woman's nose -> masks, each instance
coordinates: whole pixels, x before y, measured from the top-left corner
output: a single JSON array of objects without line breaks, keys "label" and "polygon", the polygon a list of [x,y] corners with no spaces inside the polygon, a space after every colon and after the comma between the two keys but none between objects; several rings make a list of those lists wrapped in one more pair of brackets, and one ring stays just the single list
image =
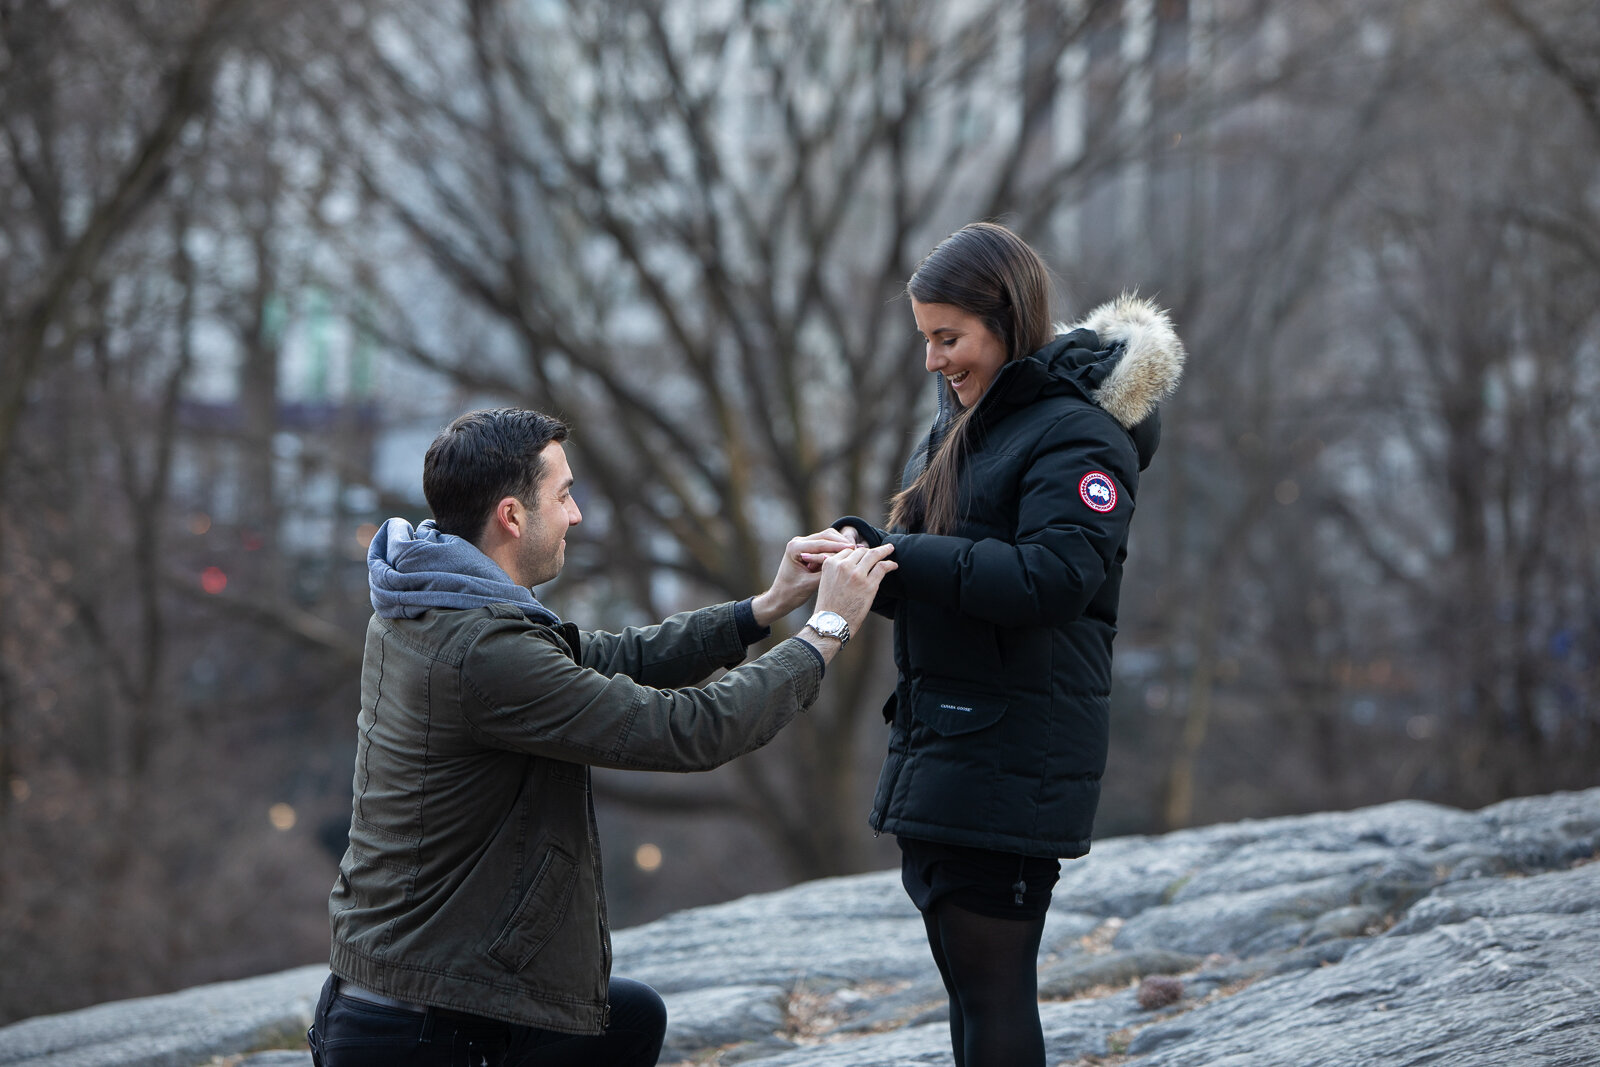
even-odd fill
[{"label": "woman's nose", "polygon": [[944,366],[945,362],[942,355],[938,353],[934,344],[930,342],[925,347],[925,368],[930,372],[937,372]]}]

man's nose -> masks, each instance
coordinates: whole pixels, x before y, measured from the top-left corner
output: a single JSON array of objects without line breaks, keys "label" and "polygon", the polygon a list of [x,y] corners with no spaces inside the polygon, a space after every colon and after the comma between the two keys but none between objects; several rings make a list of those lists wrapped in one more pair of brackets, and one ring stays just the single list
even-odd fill
[{"label": "man's nose", "polygon": [[569,526],[574,526],[582,522],[582,514],[575,500],[569,501],[569,511],[568,518]]}]

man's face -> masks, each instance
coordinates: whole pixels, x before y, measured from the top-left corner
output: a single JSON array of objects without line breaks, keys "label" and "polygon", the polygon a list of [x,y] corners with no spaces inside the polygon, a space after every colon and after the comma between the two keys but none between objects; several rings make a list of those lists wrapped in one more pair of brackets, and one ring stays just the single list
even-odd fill
[{"label": "man's face", "polygon": [[523,502],[529,525],[518,546],[519,579],[530,588],[549,582],[558,576],[564,563],[565,536],[568,529],[582,521],[582,515],[571,494],[574,479],[560,442],[551,442],[541,453],[543,473],[530,499]]}]

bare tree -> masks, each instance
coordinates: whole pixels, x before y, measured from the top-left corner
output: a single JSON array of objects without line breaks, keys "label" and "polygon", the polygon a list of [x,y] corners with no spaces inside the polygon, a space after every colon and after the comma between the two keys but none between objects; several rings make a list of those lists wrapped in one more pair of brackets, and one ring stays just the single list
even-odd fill
[{"label": "bare tree", "polygon": [[[18,271],[7,286],[0,385],[0,477],[5,471],[27,386],[53,345],[52,332],[70,331],[69,306],[110,246],[131,228],[160,191],[185,129],[208,105],[219,58],[238,29],[243,5],[236,0],[216,0],[195,10],[150,12],[135,4],[103,5],[94,17],[48,5],[9,1],[0,10],[4,72],[0,111],[4,116],[7,167],[27,196],[26,223],[7,226],[7,244],[36,256],[26,275]],[[148,114],[135,113],[123,155],[108,159],[101,156],[115,144],[108,136],[88,143],[89,158],[76,167],[72,164],[79,121],[125,114],[92,97],[75,99],[52,75],[53,66],[125,49],[130,41],[154,46],[151,66],[126,70],[127,84],[109,88],[118,99],[138,99],[154,84],[156,105]],[[181,43],[170,51],[159,46],[176,24]],[[78,205],[81,197],[91,206],[85,213]]]},{"label": "bare tree", "polygon": [[[1252,206],[1191,246],[1213,261],[1192,277],[1205,287],[1199,302],[1176,301],[1196,353],[1225,352],[1225,366],[1197,359],[1167,427],[1185,446],[1188,462],[1161,467],[1163,482],[1177,474],[1165,557],[1183,561],[1161,590],[1176,625],[1156,631],[1176,659],[1162,680],[1183,720],[1167,790],[1165,822],[1205,821],[1264,804],[1306,808],[1409,794],[1474,805],[1558,781],[1581,785],[1594,726],[1582,703],[1594,683],[1580,649],[1592,631],[1574,592],[1593,588],[1592,560],[1560,546],[1587,543],[1596,510],[1586,458],[1595,425],[1575,399],[1596,376],[1591,188],[1596,143],[1561,63],[1527,61],[1538,45],[1439,4],[1398,19],[1347,4],[1324,47],[1301,51],[1251,122],[1232,125],[1233,148],[1208,151],[1274,177],[1252,196]],[[1529,26],[1564,26],[1564,56],[1592,56],[1595,34],[1568,4],[1518,5]],[[1233,288],[1215,252],[1236,242],[1245,253]],[[1286,39],[1313,32],[1332,9],[1287,25]],[[1250,174],[1234,172],[1222,187],[1248,190]],[[1266,169],[1280,145],[1287,168]],[[1252,234],[1282,238],[1252,248]]]},{"label": "bare tree", "polygon": [[1488,9],[1515,32],[1531,50],[1544,71],[1568,93],[1592,131],[1600,135],[1600,43],[1593,29],[1592,9],[1577,0],[1486,0]]},{"label": "bare tree", "polygon": [[[285,39],[320,22],[316,4],[241,5],[223,0],[212,4],[0,5],[0,187],[0,370],[0,474],[7,555],[0,578],[8,609],[0,624],[0,802],[0,955],[28,962],[0,980],[0,1019],[213,978],[241,953],[216,932],[257,927],[281,966],[316,952],[322,931],[313,896],[298,919],[261,904],[264,887],[326,883],[313,833],[292,840],[270,826],[258,792],[279,790],[297,761],[259,755],[240,768],[234,748],[296,701],[321,701],[328,682],[311,656],[286,669],[316,628],[282,625],[302,613],[262,598],[248,614],[197,588],[209,552],[193,530],[195,372],[220,353],[199,350],[236,308],[238,234],[251,235],[220,205],[232,199],[242,217],[267,218],[290,194],[277,188],[229,198],[227,178],[259,172],[250,150],[271,139],[303,168],[309,155],[251,111],[240,69],[273,61]],[[228,685],[205,691],[200,668],[215,677],[212,657],[227,660]],[[261,865],[285,861],[300,847],[287,879],[269,877]]]},{"label": "bare tree", "polygon": [[[1462,54],[1436,60],[1435,75],[1457,86],[1446,124],[1434,112],[1426,153],[1399,153],[1392,162],[1372,255],[1382,308],[1395,337],[1391,352],[1415,369],[1414,385],[1392,401],[1420,499],[1433,504],[1438,521],[1430,537],[1387,539],[1379,551],[1391,572],[1413,574],[1436,662],[1440,716],[1456,742],[1448,789],[1467,803],[1499,798],[1573,772],[1569,757],[1594,751],[1588,670],[1572,651],[1593,640],[1594,626],[1575,591],[1595,588],[1593,553],[1568,551],[1591,535],[1600,512],[1590,460],[1598,426],[1581,398],[1600,374],[1599,266],[1587,246],[1594,161],[1600,158],[1600,134],[1572,67],[1547,52],[1556,47],[1546,34],[1572,12],[1559,5],[1494,5],[1524,31],[1541,63],[1520,66],[1517,42],[1483,41],[1476,59],[1505,66],[1506,78],[1486,93],[1471,82]],[[1587,22],[1568,24],[1562,47],[1594,58],[1600,35]],[[1520,124],[1506,101],[1527,101],[1546,116],[1540,124]]]},{"label": "bare tree", "polygon": [[[1025,165],[1052,98],[1047,84],[1024,87],[1023,29],[1044,7],[822,3],[776,9],[748,3],[714,7],[645,2],[521,10],[479,2],[425,8],[382,23],[385,34],[344,68],[355,80],[320,87],[343,130],[376,224],[405,240],[360,239],[383,255],[362,268],[379,292],[388,342],[466,389],[571,414],[593,550],[576,554],[563,587],[652,616],[702,595],[741,596],[761,587],[781,538],[857,509],[877,516],[932,399],[898,295],[918,256],[961,222],[1024,205],[1042,217],[1126,152],[1109,123],[1094,128],[1106,149]],[[824,701],[769,752],[699,786],[605,783],[606,794],[640,804],[732,812],[758,825],[796,877],[858,869],[862,861],[862,731],[887,688],[879,633],[869,629],[862,653],[834,665]],[[1079,18],[1048,20],[1052,41],[1070,44],[1103,4],[1084,4]],[[394,269],[395,245],[423,253],[428,271]],[[441,284],[472,312],[445,311],[424,293]],[[430,332],[428,322],[447,316],[456,336]],[[372,114],[340,104],[369,100]]]}]

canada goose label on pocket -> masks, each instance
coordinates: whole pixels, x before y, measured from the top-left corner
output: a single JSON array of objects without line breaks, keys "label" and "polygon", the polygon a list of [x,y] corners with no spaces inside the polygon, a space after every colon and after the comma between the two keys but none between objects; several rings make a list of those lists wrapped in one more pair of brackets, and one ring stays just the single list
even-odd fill
[{"label": "canada goose label on pocket", "polygon": [[1006,709],[1006,702],[997,696],[975,693],[971,694],[931,691],[925,688],[913,693],[913,713],[917,719],[944,737],[975,732],[992,725],[1001,719]]}]

